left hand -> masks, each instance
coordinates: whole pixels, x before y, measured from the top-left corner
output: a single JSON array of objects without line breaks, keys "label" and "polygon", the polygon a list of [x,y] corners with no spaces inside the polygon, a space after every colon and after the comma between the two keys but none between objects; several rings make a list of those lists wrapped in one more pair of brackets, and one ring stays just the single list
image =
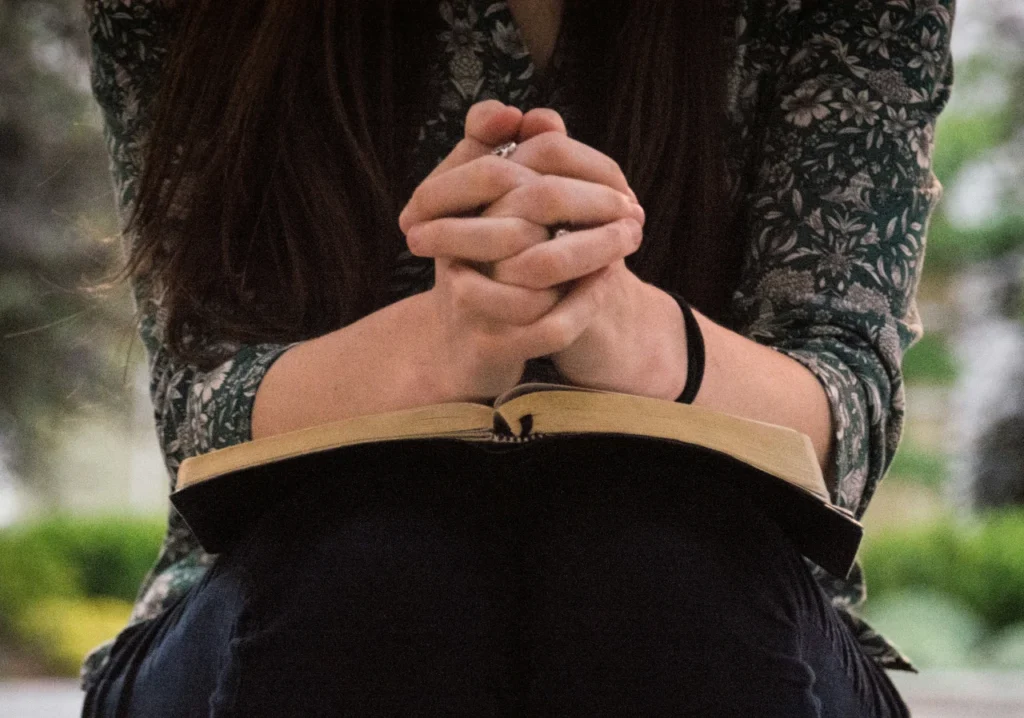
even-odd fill
[{"label": "left hand", "polygon": [[[592,321],[569,347],[549,356],[563,375],[575,385],[674,400],[685,376],[685,333],[674,300],[655,286],[645,283],[626,267],[624,259],[639,247],[640,233],[611,213],[606,223],[587,226],[553,241],[534,242],[510,256],[498,259],[481,255],[481,232],[494,227],[494,219],[510,218],[531,223],[543,237],[548,226],[571,220],[575,210],[593,215],[592,203],[601,196],[594,185],[601,185],[636,199],[617,163],[599,151],[567,137],[562,119],[551,110],[535,110],[524,117],[517,134],[509,137],[521,143],[508,160],[544,176],[572,178],[574,183],[537,181],[519,185],[489,204],[477,218],[444,215],[413,200],[403,213],[403,224],[416,255],[457,258],[466,261],[490,263],[482,269],[490,278],[501,283],[538,289],[560,286],[567,292],[560,302],[590,302]],[[448,208],[463,204],[454,194],[473,195],[462,182],[444,186]],[[467,121],[467,137],[474,132],[472,112]],[[441,174],[452,171],[459,165],[450,164]]]}]

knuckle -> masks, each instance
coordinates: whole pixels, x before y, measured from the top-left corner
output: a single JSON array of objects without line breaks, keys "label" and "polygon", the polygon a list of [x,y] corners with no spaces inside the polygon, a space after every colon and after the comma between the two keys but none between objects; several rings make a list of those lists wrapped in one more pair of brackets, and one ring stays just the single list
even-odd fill
[{"label": "knuckle", "polygon": [[563,313],[558,313],[551,316],[549,320],[544,324],[542,334],[542,339],[548,346],[560,349],[565,347],[572,343],[573,335],[573,330],[570,319]]},{"label": "knuckle", "polygon": [[473,288],[468,280],[464,271],[460,270],[452,273],[454,275],[449,277],[449,288],[452,304],[455,309],[461,313],[470,313],[474,304],[474,293]]},{"label": "knuckle", "polygon": [[548,235],[547,229],[528,220],[521,217],[509,218],[510,240],[510,248],[519,251],[542,242],[547,239]]},{"label": "knuckle", "polygon": [[640,224],[635,220],[631,218],[627,218],[608,225],[611,234],[616,247],[621,247],[634,248],[643,233]]},{"label": "knuckle", "polygon": [[631,240],[632,234],[628,224],[629,220],[619,220],[605,226],[605,231],[616,246]]},{"label": "knuckle", "polygon": [[632,207],[633,205],[630,199],[621,193],[614,190],[610,190],[613,194],[612,196],[616,214],[625,218],[632,216],[633,211]]},{"label": "knuckle", "polygon": [[528,230],[528,222],[518,217],[505,217],[501,219],[502,224],[494,230],[491,236],[496,252],[500,252],[500,258],[496,259],[496,267],[502,263],[507,262],[520,252],[527,248],[524,239]]},{"label": "knuckle", "polygon": [[643,239],[643,228],[641,224],[634,219],[631,218],[624,221],[627,227],[627,239],[629,244],[634,247],[640,244]]}]

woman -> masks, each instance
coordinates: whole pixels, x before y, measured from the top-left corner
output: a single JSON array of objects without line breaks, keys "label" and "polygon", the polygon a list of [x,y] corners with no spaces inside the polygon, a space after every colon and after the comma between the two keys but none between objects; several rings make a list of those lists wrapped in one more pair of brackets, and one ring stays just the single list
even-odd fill
[{"label": "woman", "polygon": [[[898,443],[903,413],[902,352],[922,334],[914,302],[927,221],[940,189],[929,167],[934,123],[949,94],[952,0],[706,2],[549,2],[461,0],[341,3],[87,0],[94,47],[93,87],[105,119],[144,339],[151,363],[156,420],[173,487],[178,464],[190,455],[327,421],[445,401],[487,400],[523,379],[540,378],[697,404],[798,429],[810,436],[836,503],[862,515]],[[331,487],[305,485],[224,555],[205,555],[173,511],[163,551],[143,586],[129,628],[85,661],[86,715],[389,715],[396,714],[905,716],[907,712],[883,669],[911,666],[853,613],[864,596],[859,570],[840,581],[807,564],[727,477],[699,476],[701,467],[644,467],[610,446],[579,458],[597,477],[585,486],[572,483],[582,469],[557,451],[523,453],[512,471],[469,451],[460,466],[436,466],[423,454],[366,454],[365,469]]]}]

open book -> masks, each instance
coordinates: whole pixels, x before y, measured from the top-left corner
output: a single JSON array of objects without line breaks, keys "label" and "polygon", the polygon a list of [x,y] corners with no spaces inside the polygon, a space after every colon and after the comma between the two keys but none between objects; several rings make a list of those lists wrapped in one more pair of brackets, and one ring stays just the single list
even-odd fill
[{"label": "open book", "polygon": [[557,384],[527,383],[516,386],[495,399],[494,405],[455,402],[358,417],[244,443],[186,459],[179,468],[176,491],[170,496],[173,504],[206,550],[214,554],[229,545],[245,522],[256,517],[260,509],[251,498],[259,495],[263,508],[272,501],[275,485],[274,470],[298,459],[314,457],[325,461],[350,447],[383,442],[434,439],[526,446],[533,440],[550,440],[556,436],[603,435],[631,436],[683,445],[714,454],[739,468],[758,504],[783,528],[798,550],[834,575],[845,576],[851,567],[864,530],[850,512],[832,505],[810,438],[789,428],[728,415],[700,407],[646,397]]}]

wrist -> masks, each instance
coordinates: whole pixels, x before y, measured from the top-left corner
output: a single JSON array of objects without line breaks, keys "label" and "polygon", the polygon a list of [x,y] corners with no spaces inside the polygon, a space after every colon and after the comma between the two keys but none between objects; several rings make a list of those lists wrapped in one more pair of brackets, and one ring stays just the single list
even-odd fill
[{"label": "wrist", "polygon": [[435,287],[402,300],[410,303],[410,326],[416,327],[415,351],[407,352],[410,361],[409,376],[414,384],[424,388],[439,403],[462,400],[465,392],[457,379],[462,375],[453,364],[448,350],[450,343],[440,319],[440,310]]},{"label": "wrist", "polygon": [[688,370],[687,340],[684,315],[678,302],[672,295],[652,285],[648,285],[655,298],[655,306],[659,307],[657,315],[662,319],[655,325],[661,328],[660,357],[657,374],[657,384],[648,395],[668,401],[676,401],[685,388]]}]

